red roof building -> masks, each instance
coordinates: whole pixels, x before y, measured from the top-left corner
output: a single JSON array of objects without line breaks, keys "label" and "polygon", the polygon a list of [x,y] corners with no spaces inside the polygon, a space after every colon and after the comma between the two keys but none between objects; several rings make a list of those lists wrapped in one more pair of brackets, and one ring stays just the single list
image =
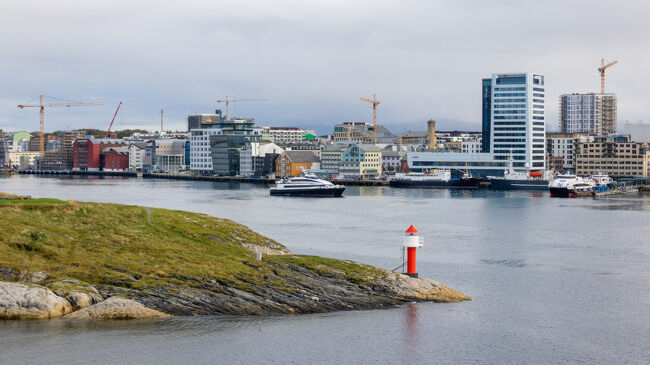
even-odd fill
[{"label": "red roof building", "polygon": [[103,150],[103,167],[102,165],[104,171],[127,171],[129,167],[129,154],[128,147],[124,146],[120,147],[108,147]]}]

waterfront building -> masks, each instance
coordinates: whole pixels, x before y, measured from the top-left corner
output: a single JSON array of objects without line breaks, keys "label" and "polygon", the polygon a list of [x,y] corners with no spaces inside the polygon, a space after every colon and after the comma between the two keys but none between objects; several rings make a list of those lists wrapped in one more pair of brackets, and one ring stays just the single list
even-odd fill
[{"label": "waterfront building", "polygon": [[48,170],[63,170],[68,171],[73,169],[73,146],[75,140],[83,137],[82,132],[78,131],[67,131],[59,133],[57,140],[48,138],[45,152],[40,164],[39,169]]},{"label": "waterfront building", "polygon": [[221,129],[213,128],[207,129],[191,129],[190,146],[190,169],[192,172],[204,175],[211,175],[213,172],[212,156],[210,144],[210,136],[223,135],[223,131]]},{"label": "waterfront building", "polygon": [[321,150],[321,169],[331,171],[338,173],[341,165],[342,157],[343,152],[348,148],[350,144],[341,143],[337,143],[324,146]]},{"label": "waterfront building", "polygon": [[530,168],[534,170],[545,170],[545,93],[544,76],[530,73],[514,73],[512,74],[493,74],[491,80],[491,95],[488,101],[484,96],[483,103],[491,103],[490,118],[490,148],[489,152],[493,154],[495,160],[508,160],[512,156],[514,168]]},{"label": "waterfront building", "polygon": [[575,173],[575,143],[592,141],[594,137],[584,134],[576,134],[556,133],[550,132],[546,134],[546,147],[547,163],[548,169],[559,172]]},{"label": "waterfront building", "polygon": [[617,100],[615,95],[611,93],[573,93],[560,95],[560,103],[559,124],[561,133],[584,133],[594,135],[604,135],[612,133],[616,133],[617,115]]},{"label": "waterfront building", "polygon": [[145,159],[146,145],[148,144],[145,142],[131,142],[128,147],[129,153],[129,170],[133,172],[138,172],[143,171],[143,166]]},{"label": "waterfront building", "polygon": [[405,159],[406,154],[405,152],[388,150],[383,150],[381,154],[382,158],[382,172],[391,174],[398,172],[402,172],[402,160]]},{"label": "waterfront building", "polygon": [[240,170],[239,174],[242,176],[261,176],[256,173],[265,169],[265,156],[268,154],[274,154],[278,155],[285,151],[276,144],[262,140],[259,142],[248,142],[243,145],[240,151]]},{"label": "waterfront building", "polygon": [[102,152],[103,160],[102,167],[103,171],[123,172],[128,170],[129,166],[129,148],[126,146],[122,146],[120,147],[106,147]]},{"label": "waterfront building", "polygon": [[42,152],[38,151],[20,150],[20,151],[8,152],[7,157],[7,166],[15,166],[22,170],[35,166],[36,160],[42,156]]},{"label": "waterfront building", "polygon": [[108,147],[115,147],[126,146],[126,142],[121,139],[96,139],[91,137],[89,138],[84,138],[76,139],[73,144],[73,170],[88,171],[99,171],[101,167],[101,154],[104,149]]},{"label": "waterfront building", "polygon": [[262,127],[262,139],[270,141],[278,144],[299,143],[308,140],[313,140],[315,137],[315,130],[307,130],[296,127]]},{"label": "waterfront building", "polygon": [[343,151],[341,165],[338,172],[345,177],[354,179],[361,178],[375,178],[381,176],[382,172],[382,149],[370,144],[354,144],[349,146]]},{"label": "waterfront building", "polygon": [[320,169],[320,161],[318,157],[313,151],[297,150],[286,150],[276,159],[276,177],[299,177],[304,170]]},{"label": "waterfront building", "polygon": [[605,173],[614,178],[646,178],[650,177],[649,173],[650,163],[650,147],[649,143],[632,142],[629,135],[614,135],[610,136],[596,136],[593,141],[585,142],[577,142],[575,147],[576,165],[576,174],[585,176],[600,173]]},{"label": "waterfront building", "polygon": [[161,140],[153,140],[148,143],[145,149],[145,159],[146,161],[149,154],[151,158],[151,166],[150,171],[169,173],[175,173],[186,169],[186,149],[190,150],[190,141],[171,139],[163,139]]}]

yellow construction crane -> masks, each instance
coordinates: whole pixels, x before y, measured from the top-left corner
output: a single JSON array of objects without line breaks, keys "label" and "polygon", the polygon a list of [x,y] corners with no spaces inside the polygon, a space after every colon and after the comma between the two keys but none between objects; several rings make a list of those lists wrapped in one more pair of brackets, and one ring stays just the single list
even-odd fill
[{"label": "yellow construction crane", "polygon": [[268,101],[268,99],[239,99],[235,100],[229,99],[226,95],[225,99],[215,101],[218,103],[224,103],[226,112],[225,116],[225,120],[228,120],[229,114],[229,103],[240,102],[261,101]]},{"label": "yellow construction crane", "polygon": [[360,100],[372,103],[373,107],[373,136],[374,143],[377,143],[377,117],[376,119],[377,113],[377,106],[380,102],[376,99],[376,95],[374,93],[373,95],[373,99],[369,99],[361,97],[360,96]]},{"label": "yellow construction crane", "polygon": [[618,63],[616,60],[607,64],[605,64],[604,59],[605,58],[601,59],[601,67],[597,69],[600,73],[601,77],[601,93],[605,93],[605,69],[606,69]]},{"label": "yellow construction crane", "polygon": [[40,105],[18,105],[17,107],[21,109],[33,107],[37,107],[40,108],[40,144],[40,152],[44,153],[45,148],[44,135],[44,109],[47,107],[62,107],[85,106],[90,106],[103,105],[103,103],[79,103],[75,102],[54,104],[44,104],[43,99],[43,94],[40,97]]}]

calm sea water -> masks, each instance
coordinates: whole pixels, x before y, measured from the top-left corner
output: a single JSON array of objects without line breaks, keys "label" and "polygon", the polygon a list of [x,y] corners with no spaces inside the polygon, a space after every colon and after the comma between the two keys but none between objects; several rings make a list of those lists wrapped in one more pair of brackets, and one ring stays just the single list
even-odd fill
[{"label": "calm sea water", "polygon": [[195,211],[232,219],[285,244],[294,252],[357,260],[392,270],[401,263],[401,234],[412,223],[424,235],[425,245],[418,253],[419,275],[439,280],[473,297],[471,302],[451,304],[410,304],[390,309],[272,317],[179,317],[160,320],[71,322],[59,320],[43,321],[0,322],[0,364],[84,364],[91,363],[150,364],[173,363],[314,363],[467,364],[648,363],[650,359],[650,195],[630,195],[598,199],[550,199],[545,192],[518,192],[423,190],[401,190],[382,187],[348,187],[343,199],[317,199],[270,197],[265,186],[239,184],[111,178],[68,178],[16,176],[0,178],[0,191],[75,200],[111,202]]}]

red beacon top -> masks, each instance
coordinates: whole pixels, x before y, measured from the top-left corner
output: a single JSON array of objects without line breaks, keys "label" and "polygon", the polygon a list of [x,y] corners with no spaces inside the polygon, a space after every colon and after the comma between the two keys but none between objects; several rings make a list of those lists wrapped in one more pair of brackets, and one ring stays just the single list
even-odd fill
[{"label": "red beacon top", "polygon": [[413,225],[409,225],[411,226],[404,232],[407,233],[412,233],[410,234],[418,233],[418,231]]}]

